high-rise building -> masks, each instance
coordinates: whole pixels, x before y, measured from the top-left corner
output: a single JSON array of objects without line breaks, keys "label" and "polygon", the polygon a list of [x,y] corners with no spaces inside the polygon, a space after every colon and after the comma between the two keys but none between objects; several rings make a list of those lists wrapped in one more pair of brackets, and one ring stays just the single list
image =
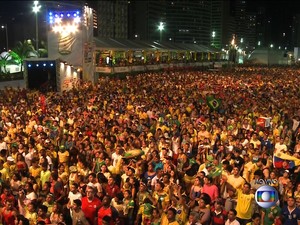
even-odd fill
[{"label": "high-rise building", "polygon": [[256,33],[256,13],[249,13],[247,11],[246,18],[246,27],[245,38],[242,42],[243,48],[246,50],[251,50],[255,49],[257,36]]},{"label": "high-rise building", "polygon": [[238,45],[240,44],[241,40],[245,40],[247,23],[246,20],[246,0],[236,0],[235,3],[235,15],[236,25],[235,32],[236,40]]},{"label": "high-rise building", "polygon": [[[129,8],[130,13],[129,30],[129,38],[137,38],[146,40],[168,41],[182,43],[197,43],[207,45],[211,44],[211,9],[212,0],[202,0],[198,1],[190,0],[161,0],[155,1],[147,0],[145,1],[130,1]],[[134,16],[130,15],[134,11]]]},{"label": "high-rise building", "polygon": [[300,47],[300,14],[298,14],[293,17],[292,35],[292,41],[291,46],[298,47]]},{"label": "high-rise building", "polygon": [[266,11],[264,7],[259,7],[258,9],[257,7],[256,20],[256,42],[254,46],[255,47],[263,46],[267,44],[266,33]]},{"label": "high-rise building", "polygon": [[97,29],[98,31],[96,35],[103,38],[122,38],[127,39],[128,37],[128,1],[124,0],[113,0],[109,1],[97,1],[96,7],[98,22],[98,27]]},{"label": "high-rise building", "polygon": [[232,36],[235,32],[235,22],[230,12],[230,1],[224,0],[211,0],[211,37],[211,46],[213,46],[219,49],[225,47],[229,44],[232,38]]}]

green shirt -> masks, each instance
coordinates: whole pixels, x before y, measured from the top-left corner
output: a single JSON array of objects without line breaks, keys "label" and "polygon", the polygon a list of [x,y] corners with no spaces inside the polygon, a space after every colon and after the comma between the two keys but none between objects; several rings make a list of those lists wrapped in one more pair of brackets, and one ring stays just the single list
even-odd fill
[{"label": "green shirt", "polygon": [[[265,212],[264,221],[264,225],[271,225],[273,224],[276,217],[281,215],[281,210],[279,206],[274,206],[274,207],[263,209],[264,214]],[[269,218],[270,213],[271,214],[273,215],[273,219]]]}]

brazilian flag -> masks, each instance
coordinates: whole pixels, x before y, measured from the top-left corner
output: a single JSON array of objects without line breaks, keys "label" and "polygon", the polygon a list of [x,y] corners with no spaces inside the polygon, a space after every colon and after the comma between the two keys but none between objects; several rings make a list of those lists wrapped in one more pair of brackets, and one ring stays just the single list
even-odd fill
[{"label": "brazilian flag", "polygon": [[209,175],[207,175],[213,178],[220,176],[222,173],[222,165],[217,165],[219,166],[213,166],[213,169],[211,170]]},{"label": "brazilian flag", "polygon": [[207,96],[206,99],[206,101],[209,107],[213,110],[218,110],[218,108],[219,108],[221,104],[221,100],[216,98],[213,96]]}]

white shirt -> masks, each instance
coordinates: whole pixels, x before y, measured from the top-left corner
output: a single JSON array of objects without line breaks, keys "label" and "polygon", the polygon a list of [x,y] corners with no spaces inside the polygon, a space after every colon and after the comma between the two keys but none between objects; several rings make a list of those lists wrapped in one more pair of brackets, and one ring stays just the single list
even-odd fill
[{"label": "white shirt", "polygon": [[82,196],[80,192],[77,192],[75,195],[71,190],[68,195],[69,201],[70,199],[70,204],[73,205],[73,201],[77,199],[81,200],[82,198]]},{"label": "white shirt", "polygon": [[118,162],[118,161],[122,159],[122,155],[118,154],[117,155],[114,151],[114,153],[112,153],[112,157],[113,163],[112,163],[115,168],[116,166]]},{"label": "white shirt", "polygon": [[228,218],[227,221],[226,220],[225,225],[240,225],[240,223],[236,220],[235,220],[231,222],[230,222]]},{"label": "white shirt", "polygon": [[284,144],[276,143],[275,146],[276,151],[280,152],[283,151],[287,151],[287,146]]}]

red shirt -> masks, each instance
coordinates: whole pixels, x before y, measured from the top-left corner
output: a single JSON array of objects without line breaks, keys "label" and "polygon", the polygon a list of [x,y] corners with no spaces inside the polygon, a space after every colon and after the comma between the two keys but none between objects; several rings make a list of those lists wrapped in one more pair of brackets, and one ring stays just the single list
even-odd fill
[{"label": "red shirt", "polygon": [[111,185],[107,185],[105,190],[107,195],[108,195],[113,198],[116,197],[116,194],[121,192],[120,188],[116,185],[110,186]]},{"label": "red shirt", "polygon": [[221,225],[225,224],[225,223],[227,219],[227,212],[223,209],[220,213],[216,213],[214,207],[213,207],[211,211],[211,215],[212,225]]},{"label": "red shirt", "polygon": [[107,208],[103,206],[99,209],[98,214],[98,221],[97,225],[102,225],[102,219],[106,216],[108,216],[112,218],[111,220],[110,225],[114,225],[118,219],[118,213],[115,208],[111,207],[111,206]]},{"label": "red shirt", "polygon": [[97,212],[101,205],[101,200],[95,197],[94,198],[90,203],[87,198],[88,197],[83,197],[82,200],[82,211],[83,211],[85,216],[89,222],[90,224],[94,224],[94,220],[96,216],[97,218]]}]

